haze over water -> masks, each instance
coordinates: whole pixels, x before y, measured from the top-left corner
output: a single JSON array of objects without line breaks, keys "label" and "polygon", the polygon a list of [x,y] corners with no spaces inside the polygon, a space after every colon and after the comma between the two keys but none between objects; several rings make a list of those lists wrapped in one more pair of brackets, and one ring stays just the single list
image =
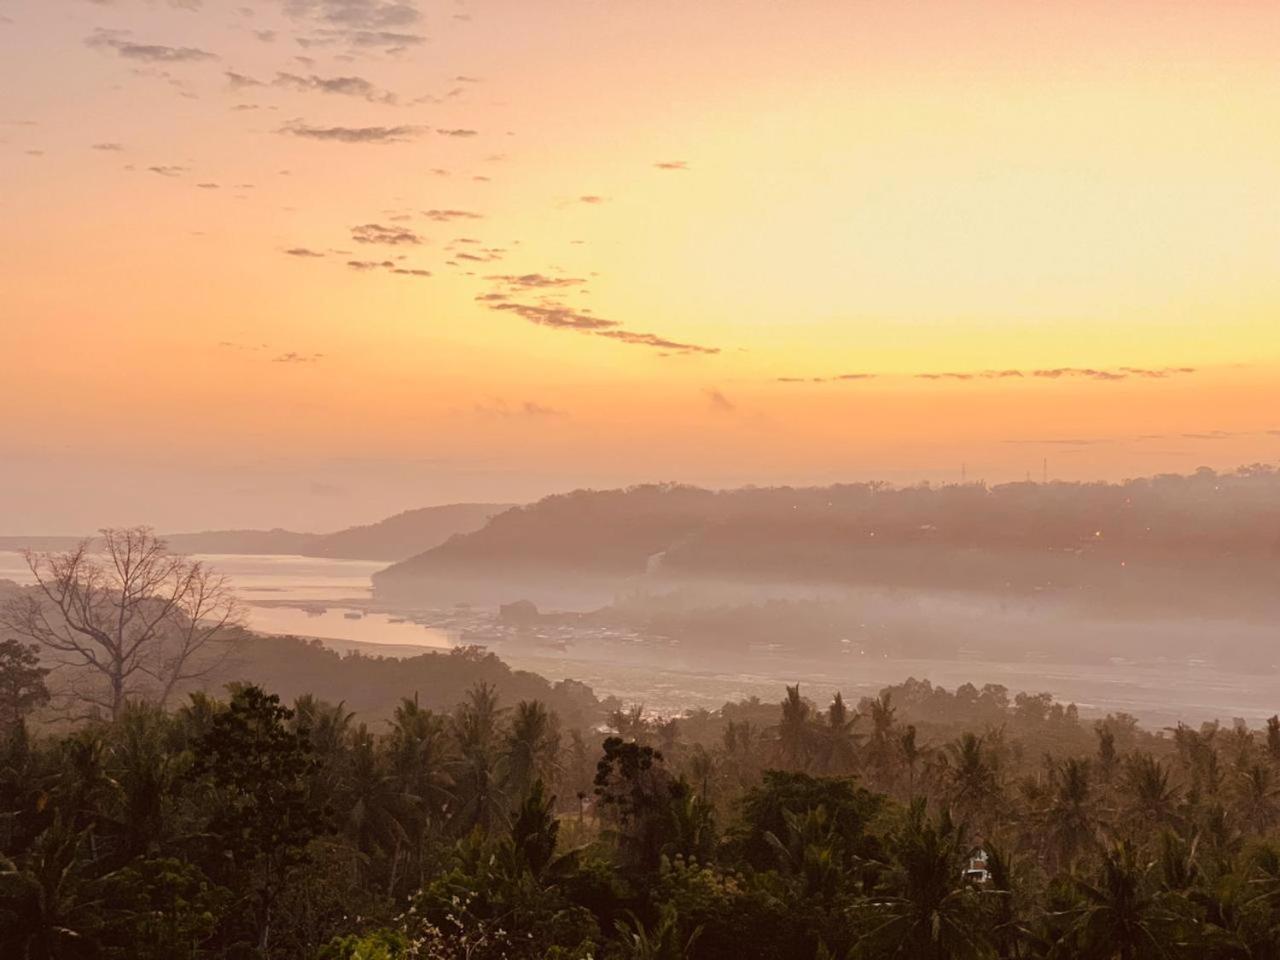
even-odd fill
[{"label": "haze over water", "polygon": [[[1221,671],[1200,662],[1078,664],[1036,660],[1000,662],[977,658],[962,660],[845,656],[833,661],[785,654],[755,658],[746,670],[742,662],[712,654],[642,645],[596,644],[584,641],[560,651],[519,643],[490,643],[489,648],[514,666],[555,679],[573,678],[589,684],[599,696],[615,696],[627,703],[642,703],[655,714],[674,715],[695,707],[710,709],[753,696],[770,702],[784,683],[801,682],[809,696],[821,701],[839,689],[849,695],[871,695],[911,675],[952,689],[964,683],[1002,683],[1014,691],[1049,691],[1059,700],[1076,702],[1087,716],[1124,710],[1152,723],[1243,717],[1254,720],[1270,715],[1280,698],[1280,676]],[[198,558],[229,576],[247,607],[247,626],[263,633],[321,638],[343,652],[358,648],[367,655],[412,656],[416,650],[442,650],[467,642],[456,630],[429,628],[373,603],[370,576],[385,565],[377,562],[269,555],[206,555]],[[1188,627],[1174,621],[1115,624],[1076,621],[1064,629],[1090,631],[1112,629],[1122,643],[1128,629],[1163,632],[1197,628],[1212,643],[1213,630],[1241,631],[1239,623]],[[0,551],[0,579],[31,582],[25,563],[17,553]]]}]

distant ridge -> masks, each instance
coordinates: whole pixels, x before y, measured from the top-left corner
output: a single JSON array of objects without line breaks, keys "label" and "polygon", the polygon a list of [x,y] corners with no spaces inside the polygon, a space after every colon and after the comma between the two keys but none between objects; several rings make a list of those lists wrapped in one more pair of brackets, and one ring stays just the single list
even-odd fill
[{"label": "distant ridge", "polygon": [[557,603],[566,586],[607,599],[621,590],[702,582],[922,589],[1149,603],[1170,595],[1186,606],[1201,601],[1216,613],[1280,608],[1280,470],[1257,464],[1226,474],[1204,468],[1191,476],[1163,475],[1114,483],[1014,483],[990,487],[980,483],[902,488],[873,483],[715,491],[671,483],[616,490],[580,490],[507,511],[473,532],[457,536],[374,575],[375,594],[401,603],[447,596],[479,603],[524,598],[543,604]]},{"label": "distant ridge", "polygon": [[[323,534],[294,532],[282,529],[262,530],[232,530],[169,534],[163,535],[172,551],[182,553],[267,555],[284,554],[342,559],[397,562],[431,549],[455,535],[478,530],[492,517],[510,508],[509,504],[481,503],[461,503],[408,510],[377,522]],[[64,550],[76,545],[81,538],[68,536],[0,537],[0,550]]]}]

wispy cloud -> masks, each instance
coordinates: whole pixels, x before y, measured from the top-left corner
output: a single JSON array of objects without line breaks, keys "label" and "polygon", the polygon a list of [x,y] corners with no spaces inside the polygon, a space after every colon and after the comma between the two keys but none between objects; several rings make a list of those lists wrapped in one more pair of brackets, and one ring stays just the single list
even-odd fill
[{"label": "wispy cloud", "polygon": [[499,399],[487,404],[477,404],[474,409],[476,413],[486,416],[508,419],[515,418],[542,420],[562,419],[568,417],[568,412],[532,401],[526,401],[513,405],[504,400]]},{"label": "wispy cloud", "polygon": [[674,354],[695,354],[712,355],[720,353],[720,347],[711,347],[672,340],[658,335],[647,333],[639,333],[622,329],[600,331],[596,335],[629,344],[651,347]]},{"label": "wispy cloud", "polygon": [[432,273],[426,269],[406,267],[391,260],[376,261],[358,260],[348,260],[346,265],[350,268],[359,272],[367,272],[381,270],[396,275],[409,276],[423,278],[431,277]]},{"label": "wispy cloud", "polygon": [[863,381],[875,379],[877,375],[869,373],[846,373],[827,376],[813,376],[809,377],[791,376],[782,376],[775,378],[777,383],[808,383],[821,384],[835,382],[842,382]]},{"label": "wispy cloud", "polygon": [[149,63],[182,63],[215,60],[218,55],[202,49],[191,47],[180,47],[151,43],[139,43],[129,39],[129,33],[125,31],[98,29],[85,40],[86,45],[92,48],[113,50],[122,58]]},{"label": "wispy cloud", "polygon": [[1164,379],[1176,376],[1196,373],[1196,368],[1188,367],[1146,368],[1122,367],[1114,369],[1069,367],[1027,370],[1010,369],[961,372],[934,372],[913,374],[916,379],[935,380],[984,380],[1015,378],[1032,378],[1052,380],[1069,379],[1083,379],[1097,381],[1118,381],[1133,377],[1148,379]]},{"label": "wispy cloud", "polygon": [[404,245],[418,245],[422,243],[422,238],[413,231],[402,227],[389,227],[374,223],[370,223],[351,228],[351,237],[356,242],[366,244],[375,244],[395,246]]},{"label": "wispy cloud", "polygon": [[553,328],[586,331],[604,331],[618,326],[617,322],[578,311],[566,306],[525,304],[503,301],[494,303],[490,308],[494,310],[510,312],[534,324]]},{"label": "wispy cloud", "polygon": [[280,71],[273,82],[274,86],[300,91],[311,91],[360,98],[373,103],[393,104],[397,102],[395,94],[381,89],[365,78],[356,76],[321,77],[313,74],[305,76]]},{"label": "wispy cloud", "polygon": [[235,71],[228,70],[223,72],[231,89],[238,90],[266,86],[263,82],[252,77]]},{"label": "wispy cloud", "polygon": [[682,160],[670,160],[668,161],[660,161],[653,164],[654,167],[661,170],[676,171],[688,170],[688,165],[686,161]]},{"label": "wispy cloud", "polygon": [[303,247],[295,247],[284,250],[284,253],[290,256],[302,258],[321,258],[325,256],[324,253],[316,251]]},{"label": "wispy cloud", "polygon": [[585,279],[569,277],[553,277],[538,273],[519,275],[489,275],[486,279],[503,284],[510,287],[526,289],[543,288],[559,288],[580,285],[586,282]]},{"label": "wispy cloud", "polygon": [[458,220],[473,220],[484,219],[482,214],[470,211],[454,209],[431,209],[422,212],[423,216],[430,220],[438,222],[448,222]]},{"label": "wispy cloud", "polygon": [[405,0],[281,0],[285,13],[294,17],[309,18],[335,26],[361,30],[377,30],[412,26],[420,21],[421,13],[416,3]]},{"label": "wispy cloud", "polygon": [[389,144],[406,142],[421,135],[426,128],[410,125],[358,127],[334,126],[326,127],[295,123],[280,128],[279,133],[307,139],[352,144]]}]

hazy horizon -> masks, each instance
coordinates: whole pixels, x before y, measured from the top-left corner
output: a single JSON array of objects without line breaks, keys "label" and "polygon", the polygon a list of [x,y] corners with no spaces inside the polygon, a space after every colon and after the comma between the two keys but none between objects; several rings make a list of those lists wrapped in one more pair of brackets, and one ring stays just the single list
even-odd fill
[{"label": "hazy horizon", "polygon": [[534,499],[550,492],[666,479],[722,486],[886,479],[1039,478],[1110,479],[1280,458],[1280,192],[1280,98],[1276,98],[1280,13],[1275,4],[933,2],[905,4],[718,2],[632,6],[475,0],[434,7],[407,0],[112,0],[0,0],[0,39],[11,78],[0,114],[0,256],[0,382],[6,394],[0,429],[0,531],[54,533],[143,520],[163,529],[278,526],[322,531],[437,502]]},{"label": "hazy horizon", "polygon": [[[404,476],[384,464],[361,464],[365,472],[345,486],[297,475],[270,474],[271,483],[229,490],[211,486],[193,505],[191,486],[152,488],[129,486],[121,497],[121,488],[113,485],[109,492],[87,502],[78,494],[44,491],[45,505],[28,489],[6,498],[5,478],[0,478],[0,496],[7,505],[21,504],[24,509],[0,510],[0,537],[87,536],[104,527],[145,526],[168,533],[194,533],[219,530],[288,530],[301,533],[330,533],[348,527],[374,523],[408,510],[464,503],[532,503],[549,496],[587,489],[607,490],[659,483],[684,484],[710,490],[732,490],[750,487],[810,487],[878,482],[900,487],[928,484],[1040,482],[1047,472],[1048,482],[1113,483],[1159,475],[1158,471],[1103,476],[1088,474],[1062,476],[1047,459],[1006,476],[986,476],[980,464],[963,463],[951,470],[885,471],[803,478],[787,476],[693,480],[677,477],[624,478],[602,473],[598,482],[574,482],[568,477],[531,480],[527,476],[451,477],[444,481],[428,466]],[[1198,463],[1187,475],[1202,467],[1226,473],[1248,464],[1234,463]],[[316,473],[330,478],[352,468],[318,463]],[[205,499],[220,493],[226,500],[212,507]],[[207,470],[184,480],[208,482]],[[439,492],[422,500],[417,490]],[[523,495],[506,495],[502,491],[526,491]],[[121,506],[133,500],[138,506]]]}]

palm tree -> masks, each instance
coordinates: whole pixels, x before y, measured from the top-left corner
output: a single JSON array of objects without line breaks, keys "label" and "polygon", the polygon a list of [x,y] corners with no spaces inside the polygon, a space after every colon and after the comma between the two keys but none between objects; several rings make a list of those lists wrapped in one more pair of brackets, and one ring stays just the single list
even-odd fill
[{"label": "palm tree", "polygon": [[1150,891],[1147,880],[1151,865],[1139,862],[1136,848],[1130,841],[1124,841],[1105,852],[1098,880],[1091,884],[1077,878],[1073,882],[1084,900],[1081,906],[1067,913],[1070,922],[1050,953],[1050,957],[1074,960],[1166,960],[1172,955],[1178,916],[1170,907],[1170,895]]},{"label": "palm tree", "polygon": [[1267,720],[1266,748],[1268,754],[1273,762],[1280,763],[1280,715],[1274,715]]},{"label": "palm tree", "polygon": [[959,738],[945,745],[949,764],[946,771],[946,791],[949,804],[967,821],[990,817],[994,812],[991,808],[1000,791],[995,769],[986,746],[986,737],[967,732]]},{"label": "palm tree", "polygon": [[1098,741],[1097,756],[1097,764],[1100,777],[1103,784],[1110,786],[1119,765],[1119,758],[1116,747],[1116,739],[1112,730],[1100,721],[1094,730]]},{"label": "palm tree", "polygon": [[1125,796],[1124,813],[1130,821],[1149,829],[1173,823],[1177,818],[1178,790],[1170,781],[1171,773],[1166,766],[1149,754],[1143,753],[1131,757],[1125,769],[1122,786]]},{"label": "palm tree", "polygon": [[670,717],[656,721],[655,730],[657,735],[658,749],[670,760],[674,755],[679,743],[679,720],[675,717]]},{"label": "palm tree", "polygon": [[644,716],[644,704],[634,704],[626,709],[616,709],[610,712],[607,719],[608,726],[614,730],[618,736],[625,740],[645,741],[648,728],[648,723]]},{"label": "palm tree", "polygon": [[421,707],[416,692],[413,699],[404,698],[396,708],[388,748],[388,762],[406,804],[405,825],[411,837],[413,860],[419,868],[419,883],[424,882],[425,846],[436,825],[444,821],[450,805],[455,802],[453,771],[456,766],[456,755],[443,717]]},{"label": "palm tree", "polygon": [[333,804],[349,773],[344,769],[349,760],[348,749],[354,713],[345,709],[345,701],[332,704],[306,693],[295,700],[291,727],[296,731],[305,731],[316,761],[316,771],[312,787],[315,802],[322,805]]},{"label": "palm tree", "polygon": [[882,789],[888,788],[892,782],[898,757],[893,732],[896,710],[892,705],[892,691],[886,690],[871,702],[868,712],[872,723],[872,729],[866,748],[866,765],[874,785]]},{"label": "palm tree", "polygon": [[559,769],[560,737],[557,718],[539,701],[522,701],[517,704],[510,728],[506,735],[503,755],[506,793],[514,800],[521,801],[535,781],[552,783]]},{"label": "palm tree", "polygon": [[1094,842],[1096,822],[1096,805],[1093,797],[1090,760],[1072,757],[1050,767],[1051,790],[1049,806],[1043,816],[1043,841],[1057,870],[1070,869],[1077,856]]},{"label": "palm tree", "polygon": [[[350,757],[349,776],[342,792],[345,827],[357,850],[369,857],[382,851],[390,859],[388,891],[394,890],[402,853],[410,838],[405,823],[409,810],[409,799],[382,752],[378,750],[373,737],[362,724],[354,734]],[[358,883],[360,859],[355,857],[353,865]]]},{"label": "palm tree", "polygon": [[106,761],[115,795],[111,804],[113,829],[119,832],[124,856],[137,856],[163,840],[167,808],[173,799],[176,757],[165,742],[171,730],[169,718],[160,707],[142,702],[128,702],[117,721],[110,729]]},{"label": "palm tree", "polygon": [[757,780],[761,764],[760,751],[760,731],[748,720],[737,721],[729,720],[722,736],[722,742],[725,758],[724,771],[736,790],[744,790]]},{"label": "palm tree", "polygon": [[912,802],[904,826],[891,840],[892,861],[887,892],[863,903],[858,912],[863,931],[856,941],[852,956],[872,960],[981,960],[995,957],[988,923],[984,920],[979,893],[962,880],[962,862],[968,852],[963,831],[945,811],[937,823],[928,818],[923,799]]},{"label": "palm tree", "polygon": [[615,927],[620,937],[623,952],[622,956],[628,960],[687,960],[693,956],[694,947],[702,932],[702,927],[697,927],[687,936],[682,934],[675,904],[663,904],[657,922],[651,930],[634,914],[628,913],[628,922],[616,921]]},{"label": "palm tree", "polygon": [[466,700],[458,709],[453,719],[453,727],[461,758],[457,778],[460,805],[455,817],[464,832],[478,826],[487,830],[496,823],[504,823],[507,818],[506,802],[501,787],[501,776],[498,768],[502,734],[497,693],[489,683],[481,682],[469,691]]},{"label": "palm tree", "polygon": [[918,744],[916,727],[912,724],[907,726],[897,741],[897,751],[906,770],[907,777],[906,796],[908,800],[914,799],[915,789],[916,767],[927,754]]},{"label": "palm tree", "polygon": [[0,955],[28,960],[54,960],[90,956],[93,946],[93,934],[101,922],[100,905],[93,896],[91,883],[85,875],[92,864],[86,830],[78,830],[58,813],[48,828],[39,836],[19,865],[0,858],[0,916],[7,918],[0,926]]},{"label": "palm tree", "polygon": [[701,744],[696,744],[689,753],[686,763],[686,769],[698,796],[708,801],[712,800],[713,785],[717,777],[718,769],[715,756]]},{"label": "palm tree", "polygon": [[778,745],[782,762],[793,770],[804,770],[809,766],[812,754],[813,736],[810,719],[810,705],[800,697],[799,684],[786,687],[786,697],[781,704],[781,718],[778,728]]},{"label": "palm tree", "polygon": [[803,897],[828,900],[834,895],[841,878],[845,872],[835,828],[824,805],[803,812],[803,814],[783,809],[782,814],[786,830],[786,838],[780,838],[771,831],[764,832],[764,839],[772,849],[782,872],[799,880]]},{"label": "palm tree", "polygon": [[214,719],[222,710],[226,709],[226,705],[202,691],[196,691],[189,694],[189,701],[176,711],[177,727],[184,745],[189,745],[198,740],[208,732]]},{"label": "palm tree", "polygon": [[857,748],[859,736],[852,731],[858,719],[858,715],[849,711],[840,692],[836,692],[827,710],[824,724],[812,732],[816,745],[818,768],[827,775],[838,775],[852,773],[857,764]]},{"label": "palm tree", "polygon": [[1238,816],[1255,833],[1266,833],[1280,818],[1280,785],[1277,781],[1275,767],[1266,763],[1254,763],[1247,766],[1237,774],[1235,804]]},{"label": "palm tree", "polygon": [[1172,731],[1179,761],[1191,783],[1190,794],[1195,797],[1203,796],[1217,797],[1224,778],[1216,745],[1216,740],[1220,729],[1217,722],[1203,724],[1198,732],[1180,722]]},{"label": "palm tree", "polygon": [[404,698],[394,711],[389,747],[391,766],[404,790],[431,815],[442,812],[453,799],[454,777],[450,774],[456,758],[448,733],[445,718],[420,706],[416,692],[412,699]]}]

